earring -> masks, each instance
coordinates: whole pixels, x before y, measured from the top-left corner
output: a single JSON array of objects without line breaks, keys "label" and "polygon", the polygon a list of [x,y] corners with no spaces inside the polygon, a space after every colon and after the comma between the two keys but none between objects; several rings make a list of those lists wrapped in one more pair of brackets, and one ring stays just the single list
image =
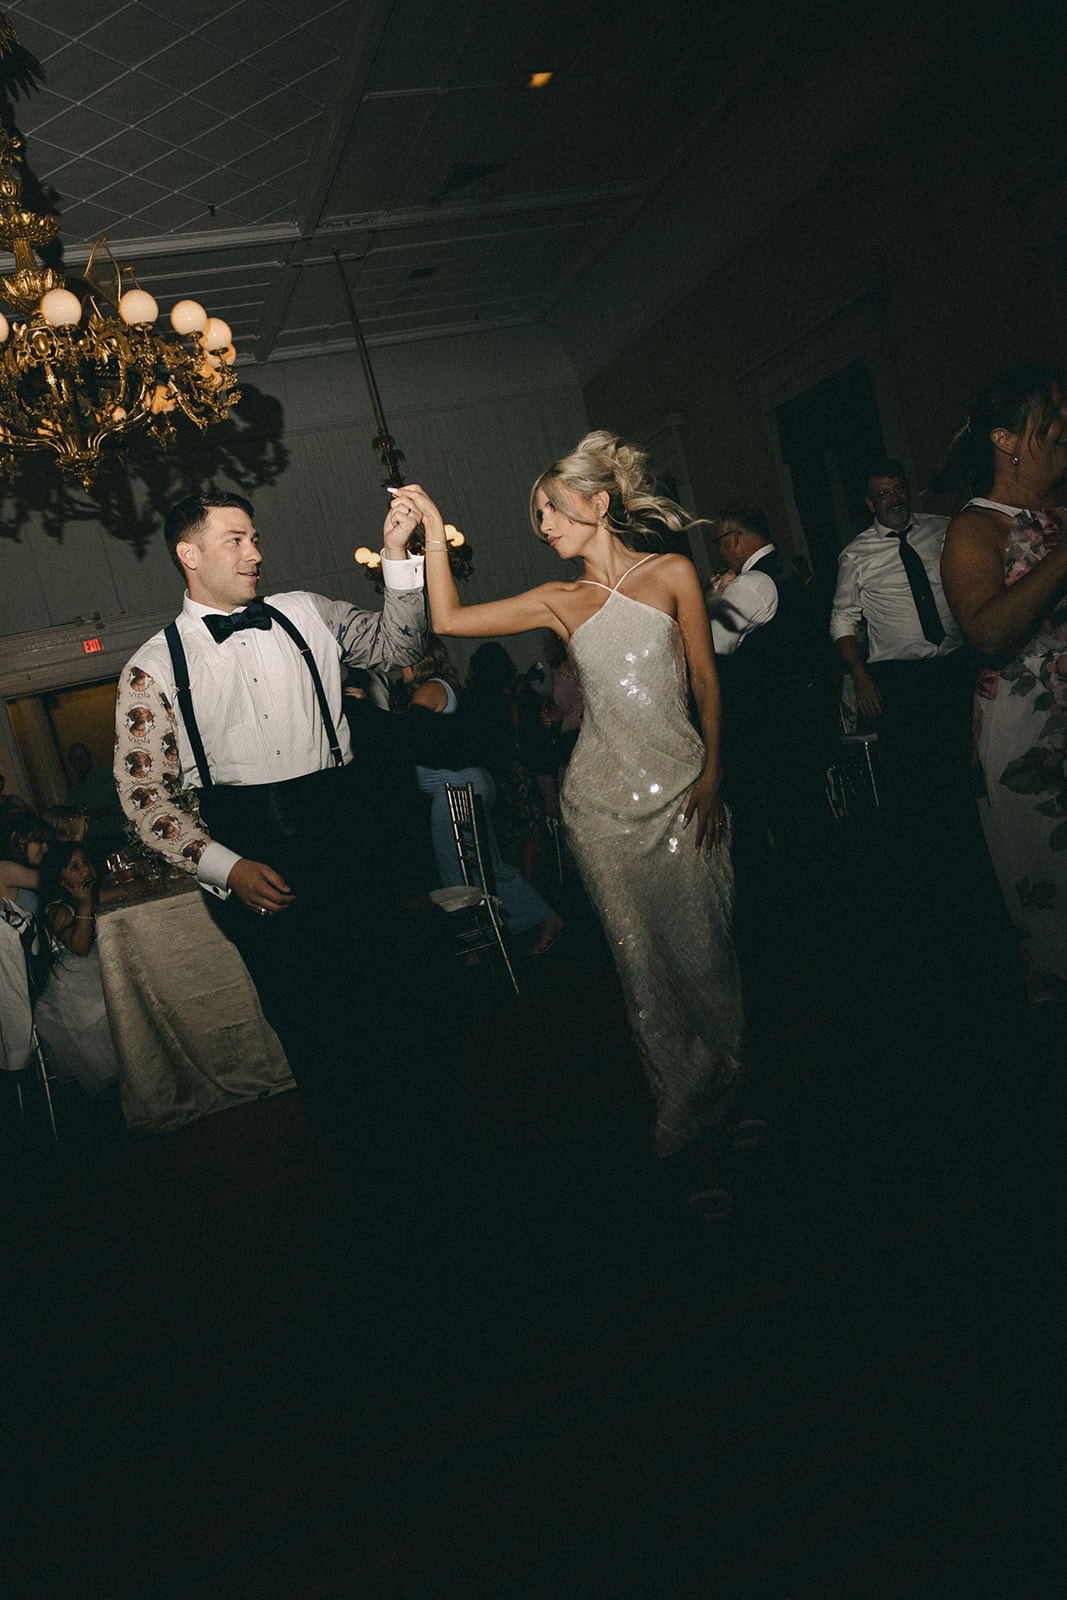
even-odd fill
[{"label": "earring", "polygon": [[1019,458],[1017,454],[1012,454],[1010,459],[1013,466],[1018,467],[1019,463]]}]

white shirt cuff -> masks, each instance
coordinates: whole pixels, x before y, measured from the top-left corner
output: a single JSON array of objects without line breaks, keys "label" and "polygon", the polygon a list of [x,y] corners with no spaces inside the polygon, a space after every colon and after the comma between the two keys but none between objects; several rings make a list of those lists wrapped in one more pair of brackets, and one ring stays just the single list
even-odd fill
[{"label": "white shirt cuff", "polygon": [[227,897],[229,893],[227,882],[229,874],[235,864],[241,859],[239,855],[213,839],[207,845],[197,865],[196,878],[201,887],[223,898]]},{"label": "white shirt cuff", "polygon": [[383,549],[382,554],[382,574],[386,587],[395,591],[408,591],[420,589],[424,586],[423,570],[425,563],[425,556],[409,555],[405,560],[395,560],[386,556]]}]

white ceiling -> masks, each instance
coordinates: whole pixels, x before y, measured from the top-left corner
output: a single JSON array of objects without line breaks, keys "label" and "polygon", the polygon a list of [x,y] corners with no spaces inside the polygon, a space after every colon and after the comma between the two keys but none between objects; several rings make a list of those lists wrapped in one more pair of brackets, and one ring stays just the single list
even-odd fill
[{"label": "white ceiling", "polygon": [[[34,174],[55,189],[67,265],[76,269],[101,234],[165,308],[188,294],[231,323],[242,359],[268,360],[349,347],[354,341],[333,251],[340,254],[365,336],[373,344],[518,325],[544,319],[606,252],[625,253],[626,237],[699,137],[713,103],[769,48],[769,9],[700,0],[594,0],[581,6],[544,0],[138,0],[7,0],[6,14],[44,70],[44,82],[14,106]],[[524,88],[528,73],[554,71],[544,91]],[[783,29],[805,8],[781,6]]]}]

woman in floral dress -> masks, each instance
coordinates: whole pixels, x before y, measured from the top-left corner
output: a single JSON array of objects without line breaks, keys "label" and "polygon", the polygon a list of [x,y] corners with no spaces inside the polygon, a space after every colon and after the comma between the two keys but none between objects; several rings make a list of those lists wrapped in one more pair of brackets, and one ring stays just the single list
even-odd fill
[{"label": "woman in floral dress", "polygon": [[1067,999],[1067,489],[1067,384],[1050,368],[1030,366],[1011,371],[981,393],[954,444],[949,463],[977,494],[949,524],[942,560],[944,590],[967,638],[989,661],[978,680],[975,708],[977,794],[982,822],[1005,900],[1020,937],[1031,1000]]}]

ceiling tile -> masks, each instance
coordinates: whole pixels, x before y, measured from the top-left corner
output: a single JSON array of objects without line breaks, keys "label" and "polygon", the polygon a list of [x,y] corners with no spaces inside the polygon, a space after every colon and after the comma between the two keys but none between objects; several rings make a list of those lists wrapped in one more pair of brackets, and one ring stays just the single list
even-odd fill
[{"label": "ceiling tile", "polygon": [[214,48],[208,49],[198,36],[184,36],[144,63],[141,70],[146,77],[182,94],[195,93],[203,86],[206,79],[231,70],[236,66],[236,58]]},{"label": "ceiling tile", "polygon": [[120,214],[91,203],[81,203],[61,212],[57,219],[61,239],[68,245],[78,242],[90,243],[100,236],[111,232],[122,220]]},{"label": "ceiling tile", "polygon": [[[351,0],[333,0],[333,2],[304,8],[305,26],[312,26],[325,38],[342,50],[350,44],[356,29],[356,20]],[[410,38],[401,34],[402,48],[407,49],[410,44]]]},{"label": "ceiling tile", "polygon": [[138,176],[129,176],[122,179],[111,187],[92,196],[96,204],[111,206],[125,215],[131,216],[144,210],[147,206],[167,198],[170,192],[156,184],[148,182]]},{"label": "ceiling tile", "polygon": [[148,134],[177,145],[193,145],[195,152],[197,139],[211,133],[218,121],[216,114],[209,108],[189,97],[184,97],[160,109],[155,115],[147,117],[141,125]]},{"label": "ceiling tile", "polygon": [[10,5],[8,9],[11,20],[16,22],[20,40],[27,50],[33,55],[47,68],[47,63],[52,55],[63,48],[70,42],[68,36],[48,27],[44,23],[34,20],[24,27],[22,16],[16,17]]},{"label": "ceiling tile", "polygon": [[[470,32],[482,25],[478,5],[471,5],[460,18],[448,4],[422,8],[410,0],[399,0],[394,15],[395,34],[390,29],[389,42],[377,55],[368,82],[368,91],[394,90],[405,91],[412,87],[437,85],[458,54],[462,59],[462,49]],[[398,40],[404,40],[405,49],[396,48]]]},{"label": "ceiling tile", "polygon": [[283,74],[285,81],[295,84],[310,73],[336,66],[338,53],[334,46],[317,35],[313,27],[308,27],[285,38],[280,49],[270,48],[249,56],[250,64],[265,72],[272,72],[277,80]]},{"label": "ceiling tile", "polygon": [[136,70],[129,72],[86,98],[84,103],[97,112],[114,118],[126,125],[138,124],[176,99],[176,92]]},{"label": "ceiling tile", "polygon": [[96,159],[127,173],[135,173],[154,164],[158,160],[172,157],[172,146],[147,135],[139,128],[125,130],[94,148],[93,154]]},{"label": "ceiling tile", "polygon": [[265,141],[259,130],[250,127],[238,120],[221,120],[215,113],[210,112],[210,128],[200,137],[187,141],[193,152],[207,160],[214,160],[221,165],[247,154]]},{"label": "ceiling tile", "polygon": [[[263,226],[295,220],[299,207],[299,196],[295,192],[284,201],[271,209],[258,210],[254,215],[255,224]],[[278,198],[276,191],[264,189],[260,191],[254,191],[250,198],[255,201],[258,195],[261,205],[266,206],[270,198]]]},{"label": "ceiling tile", "polygon": [[84,98],[87,86],[105,85],[124,71],[120,64],[80,43],[68,45],[50,58],[47,70],[47,82],[50,91],[78,103]]},{"label": "ceiling tile", "polygon": [[249,186],[248,180],[231,169],[223,168],[212,168],[190,183],[174,184],[190,198],[201,201],[205,207],[211,205],[221,208],[236,196],[245,193]]},{"label": "ceiling tile", "polygon": [[214,170],[210,163],[186,148],[171,148],[161,156],[141,169],[140,176],[168,190],[188,190],[189,186],[206,176]]},{"label": "ceiling tile", "polygon": [[[20,38],[27,48],[32,49],[32,30],[28,29],[23,33],[23,20],[40,21],[50,28],[61,32],[71,39],[78,38],[100,19],[98,7],[95,14],[83,0],[20,0],[17,14],[12,10],[11,15],[17,26]],[[120,9],[116,6],[107,9]]]},{"label": "ceiling tile", "polygon": [[294,161],[294,152],[288,147],[272,140],[241,157],[232,159],[227,163],[231,169],[255,182],[264,183],[277,179],[284,173],[293,173],[288,187],[298,187],[300,174],[304,172],[306,163],[298,156]]},{"label": "ceiling tile", "polygon": [[69,111],[71,103],[67,98],[52,94],[46,89],[34,90],[32,96],[28,97],[24,105],[20,102],[18,109],[18,124],[27,143],[32,139],[36,130],[45,128],[55,119]]},{"label": "ceiling tile", "polygon": [[274,94],[243,112],[242,120],[259,129],[266,135],[281,137],[297,127],[322,116],[322,103],[293,90],[284,90]]},{"label": "ceiling tile", "polygon": [[50,182],[53,174],[71,161],[80,158],[71,151],[57,147],[35,136],[32,141],[26,141],[25,151],[30,169],[43,181]]},{"label": "ceiling tile", "polygon": [[284,48],[274,54],[273,63],[259,60],[256,65],[267,71],[272,64],[276,74],[288,80],[288,61],[292,32],[306,20],[307,13],[304,8],[268,6],[256,0],[241,0],[234,8],[215,20],[204,30],[213,45],[246,59],[268,50],[284,38]]},{"label": "ceiling tile", "polygon": [[268,222],[294,222],[298,213],[299,201],[295,188],[291,194],[274,186],[251,186],[246,193],[231,202],[232,209],[244,217],[251,224],[262,225]]},{"label": "ceiling tile", "polygon": [[312,158],[319,149],[327,126],[324,119],[320,117],[311,120],[299,127],[291,129],[285,134],[285,141],[302,154]]},{"label": "ceiling tile", "polygon": [[153,233],[164,234],[203,214],[203,206],[183,195],[176,194],[168,196],[137,212],[135,219],[142,235],[149,236]]},{"label": "ceiling tile", "polygon": [[398,182],[407,169],[424,133],[427,112],[434,112],[436,101],[430,96],[373,102],[365,107],[357,118],[323,207],[323,215],[346,215],[386,208],[396,203]]},{"label": "ceiling tile", "polygon": [[[233,200],[203,201],[198,196],[186,194],[186,198],[198,202],[200,209],[196,216],[181,225],[176,231],[184,231],[196,234],[209,232],[214,229],[246,229],[254,219],[243,211],[235,209]],[[214,213],[208,208],[214,206]]]},{"label": "ceiling tile", "polygon": [[[319,107],[331,108],[336,97],[338,78],[336,65],[314,70],[300,79],[292,91]],[[351,113],[351,106],[340,108],[347,113]]]},{"label": "ceiling tile", "polygon": [[227,0],[149,0],[144,9],[163,15],[181,29],[191,31],[199,29],[214,22],[228,11],[233,9],[240,0],[232,0],[232,4],[227,4]]},{"label": "ceiling tile", "polygon": [[65,202],[72,203],[94,197],[100,191],[110,187],[118,181],[127,181],[121,171],[87,158],[73,158],[60,167],[49,172],[49,180],[59,191]]},{"label": "ceiling tile", "polygon": [[49,142],[76,154],[81,154],[91,150],[122,131],[122,125],[83,106],[68,106],[61,114],[52,118],[47,124],[47,137]]},{"label": "ceiling tile", "polygon": [[241,116],[247,106],[252,106],[276,94],[278,87],[276,79],[256,70],[244,63],[239,63],[221,75],[199,83],[194,90],[198,99],[227,115]]},{"label": "ceiling tile", "polygon": [[133,66],[143,63],[182,36],[180,29],[164,16],[139,6],[133,5],[124,7],[88,32],[84,40],[91,47],[128,66]]},{"label": "ceiling tile", "polygon": [[246,184],[241,191],[230,198],[221,206],[217,207],[217,217],[221,218],[225,227],[247,227],[255,224],[256,219],[254,206],[248,199],[250,187]]}]

